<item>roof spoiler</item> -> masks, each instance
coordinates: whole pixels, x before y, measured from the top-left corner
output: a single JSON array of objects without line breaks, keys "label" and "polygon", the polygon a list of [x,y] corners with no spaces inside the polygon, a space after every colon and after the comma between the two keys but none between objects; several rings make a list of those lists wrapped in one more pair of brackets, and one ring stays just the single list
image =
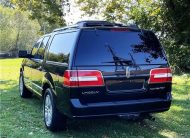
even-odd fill
[{"label": "roof spoiler", "polygon": [[136,25],[135,24],[127,25],[119,23],[112,23],[107,21],[95,20],[88,20],[84,21],[80,21],[75,24],[71,26],[60,28],[53,30],[53,32],[61,31],[71,29],[75,29],[85,27],[127,27],[133,29],[138,29],[140,28]]}]

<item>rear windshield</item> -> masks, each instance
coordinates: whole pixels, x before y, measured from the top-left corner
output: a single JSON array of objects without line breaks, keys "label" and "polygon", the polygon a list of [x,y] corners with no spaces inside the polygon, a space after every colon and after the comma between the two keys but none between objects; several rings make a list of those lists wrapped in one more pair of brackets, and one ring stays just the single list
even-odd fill
[{"label": "rear windshield", "polygon": [[132,63],[139,64],[166,64],[167,62],[163,51],[158,40],[154,34],[152,32],[148,31],[141,32],[133,31],[110,29],[103,29],[99,30],[83,30],[81,33],[77,48],[75,64],[76,66],[95,65],[115,65],[116,62],[120,63],[119,61],[123,62],[126,61],[131,61]]}]

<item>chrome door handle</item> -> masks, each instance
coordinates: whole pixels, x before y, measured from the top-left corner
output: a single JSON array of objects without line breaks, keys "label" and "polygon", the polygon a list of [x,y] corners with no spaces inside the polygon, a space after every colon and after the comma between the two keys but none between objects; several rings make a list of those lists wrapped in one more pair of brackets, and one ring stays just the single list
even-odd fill
[{"label": "chrome door handle", "polygon": [[38,66],[40,67],[36,68],[40,71],[42,71],[42,66]]}]

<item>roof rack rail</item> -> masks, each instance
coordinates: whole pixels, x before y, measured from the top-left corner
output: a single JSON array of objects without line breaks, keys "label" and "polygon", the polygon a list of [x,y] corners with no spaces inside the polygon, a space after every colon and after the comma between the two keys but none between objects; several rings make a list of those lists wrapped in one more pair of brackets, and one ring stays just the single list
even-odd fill
[{"label": "roof rack rail", "polygon": [[120,24],[122,23],[112,23],[107,21],[95,20],[87,20],[83,21],[80,21],[75,24],[74,25],[61,28],[59,28],[52,31],[55,32],[71,29],[75,29],[83,27],[102,27],[100,26],[105,27],[128,27],[134,29],[138,29],[140,28],[136,25],[134,24],[132,24],[128,26],[129,25]]}]

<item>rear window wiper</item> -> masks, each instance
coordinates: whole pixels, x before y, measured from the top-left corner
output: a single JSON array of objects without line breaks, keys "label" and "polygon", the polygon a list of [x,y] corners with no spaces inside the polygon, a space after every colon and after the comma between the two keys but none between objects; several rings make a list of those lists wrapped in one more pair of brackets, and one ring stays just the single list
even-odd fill
[{"label": "rear window wiper", "polygon": [[133,65],[133,60],[130,60],[124,59],[118,56],[117,55],[113,48],[108,44],[106,44],[105,47],[107,47],[112,56],[113,61],[112,59],[112,61],[104,62],[105,63],[114,63],[117,67],[119,65],[124,66],[124,64],[129,66],[132,65]]},{"label": "rear window wiper", "polygon": [[114,59],[116,60],[105,62],[102,63],[113,63],[119,65],[123,65],[121,66],[125,65],[132,66],[133,64],[132,60],[126,60],[118,59]]}]

